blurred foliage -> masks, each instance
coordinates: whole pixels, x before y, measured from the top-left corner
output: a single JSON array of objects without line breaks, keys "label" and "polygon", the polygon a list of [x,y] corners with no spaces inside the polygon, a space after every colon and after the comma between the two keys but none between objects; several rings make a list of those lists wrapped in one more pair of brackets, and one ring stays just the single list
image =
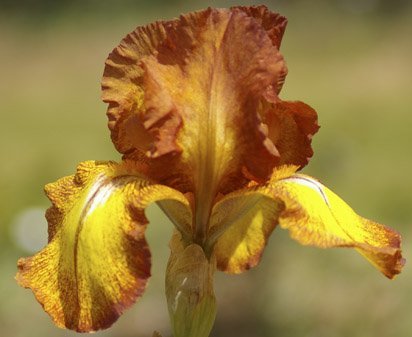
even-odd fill
[{"label": "blurred foliage", "polygon": [[[0,150],[3,160],[0,166],[0,317],[1,335],[14,337],[33,336],[72,336],[76,334],[55,328],[29,291],[22,290],[13,282],[17,257],[32,254],[19,238],[27,231],[46,237],[46,222],[37,220],[21,226],[22,212],[33,207],[47,209],[48,202],[41,192],[44,184],[73,173],[77,162],[90,159],[120,159],[110,141],[99,85],[105,58],[125,34],[139,25],[158,19],[168,19],[185,12],[210,6],[219,7],[256,3],[252,1],[108,1],[0,0],[0,81],[1,115]],[[265,1],[269,7],[287,16],[290,22],[281,48],[290,69],[282,94],[283,99],[299,99],[312,105],[318,112],[322,128],[313,140],[315,155],[305,172],[319,178],[347,201],[361,214],[392,226],[403,233],[405,255],[410,261],[411,223],[411,168],[412,82],[411,8],[408,1],[358,0],[307,1],[299,0]],[[411,332],[412,290],[410,266],[393,282],[388,281],[353,251],[342,249],[325,251],[301,246],[290,240],[287,233],[277,230],[271,239],[260,266],[240,276],[219,275],[217,280],[218,320],[212,336],[370,337],[409,337]],[[153,276],[148,290],[139,303],[130,310],[108,331],[100,332],[96,336],[150,336],[154,330],[160,330],[165,337],[170,333],[163,284],[164,271],[168,253],[167,242],[173,227],[155,206],[148,211],[152,223],[147,232],[153,255]]]}]

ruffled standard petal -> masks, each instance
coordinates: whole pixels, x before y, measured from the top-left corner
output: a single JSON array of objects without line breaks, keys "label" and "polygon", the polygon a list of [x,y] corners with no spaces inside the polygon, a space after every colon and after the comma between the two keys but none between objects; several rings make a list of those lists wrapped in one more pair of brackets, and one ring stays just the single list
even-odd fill
[{"label": "ruffled standard petal", "polygon": [[160,200],[167,199],[186,206],[189,218],[191,218],[188,202],[182,194],[165,186],[151,184],[137,169],[133,163],[127,162],[122,163],[89,161],[79,164],[76,175],[64,178],[46,186],[45,190],[53,205],[47,212],[46,216],[49,224],[49,243],[45,248],[32,257],[20,259],[18,263],[19,270],[16,278],[21,286],[32,289],[37,299],[59,327],[64,327],[81,332],[89,332],[109,327],[144,291],[150,272],[150,253],[144,234],[147,223],[144,210],[149,203]]},{"label": "ruffled standard petal", "polygon": [[[221,219],[231,219],[231,225],[216,242],[215,249],[218,266],[221,270],[232,272],[240,272],[248,268],[241,266],[256,265],[256,256],[260,257],[265,246],[268,236],[278,222],[281,227],[289,230],[292,238],[305,245],[311,245],[323,248],[338,247],[352,247],[356,249],[363,255],[388,278],[392,278],[401,271],[404,261],[402,257],[400,248],[401,238],[397,232],[385,226],[360,217],[342,200],[330,190],[311,177],[294,173],[298,167],[290,166],[284,166],[275,171],[270,182],[263,186],[257,186],[227,195],[214,208],[216,228],[222,231]],[[242,207],[244,212],[257,215],[233,221]],[[255,206],[252,200],[256,200]],[[269,210],[271,204],[272,211]]]},{"label": "ruffled standard petal", "polygon": [[[229,181],[233,184],[233,176],[241,176],[243,166],[252,162],[256,153],[271,158],[276,154],[276,150],[271,148],[272,154],[265,146],[264,135],[259,128],[260,124],[256,110],[259,100],[269,85],[275,83],[283,65],[283,59],[264,30],[255,20],[239,10],[210,10],[189,15],[180,20],[178,25],[168,38],[169,48],[162,50],[155,56],[143,58],[142,62],[145,68],[145,85],[146,115],[159,115],[159,120],[166,116],[177,115],[181,116],[183,123],[176,140],[181,150],[180,161],[182,176],[190,172],[188,179],[192,182],[196,210],[195,221],[195,241],[201,244],[204,237],[214,198],[219,191],[226,189]],[[156,145],[155,156],[162,148]]]},{"label": "ruffled standard petal", "polygon": [[[166,173],[175,174],[173,179],[163,176],[160,180],[169,185],[178,176],[198,194],[207,194],[209,200],[202,200],[202,205],[210,204],[217,190],[231,190],[244,184],[241,173],[244,166],[253,171],[258,169],[251,164],[256,157],[267,157],[270,165],[272,157],[278,154],[276,148],[265,141],[266,136],[256,111],[260,99],[268,90],[276,93],[285,75],[285,63],[278,49],[286,22],[284,18],[262,6],[254,8],[210,9],[182,16],[177,20],[157,23],[144,27],[140,27],[126,37],[107,59],[103,83],[103,101],[110,103],[108,112],[113,141],[118,149],[128,157],[139,157],[143,153],[158,162],[167,158],[166,164],[171,169]],[[271,171],[271,167],[265,170],[266,174]],[[203,191],[205,185],[209,191]]]},{"label": "ruffled standard petal", "polygon": [[262,115],[262,119],[268,128],[268,137],[278,149],[280,155],[277,165],[297,165],[301,168],[308,163],[313,154],[311,146],[311,141],[313,136],[319,129],[317,114],[315,110],[305,103],[298,101],[284,101],[278,100],[275,104],[271,104]]},{"label": "ruffled standard petal", "polygon": [[[278,13],[272,12],[264,5],[257,6],[236,6],[231,9],[238,9],[244,12],[249,16],[253,17],[265,30],[275,46],[280,49],[282,38],[284,34],[286,27],[287,23],[287,19],[283,16]],[[276,93],[279,94],[283,85],[288,72],[287,68],[286,63],[284,63],[277,80],[275,87]]]},{"label": "ruffled standard petal", "polygon": [[283,16],[278,13],[272,12],[264,5],[260,5],[256,6],[237,6],[231,7],[232,10],[237,9],[242,11],[249,16],[254,18],[265,30],[275,46],[280,49],[282,38],[284,34],[286,27],[287,23],[287,19]]},{"label": "ruffled standard petal", "polygon": [[[258,110],[261,121],[261,127],[267,136],[265,141],[268,147],[275,148],[279,155],[268,159],[266,156],[257,156],[247,169],[247,174],[251,179],[264,183],[271,174],[273,167],[278,167],[284,165],[296,165],[302,168],[307,165],[313,154],[311,143],[313,135],[319,130],[318,119],[316,111],[308,105],[299,101],[282,101],[276,96],[270,95],[262,100]],[[250,167],[254,167],[252,171],[248,171]]]}]

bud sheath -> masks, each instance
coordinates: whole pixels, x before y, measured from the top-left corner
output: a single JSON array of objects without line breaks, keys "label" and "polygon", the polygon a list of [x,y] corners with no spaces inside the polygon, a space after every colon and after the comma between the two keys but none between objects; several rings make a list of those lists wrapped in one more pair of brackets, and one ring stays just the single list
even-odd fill
[{"label": "bud sheath", "polygon": [[203,250],[198,244],[190,244],[185,248],[176,234],[171,241],[171,254],[168,265],[166,275],[166,294],[168,306],[174,337],[208,337],[212,328],[216,314],[216,302],[213,287],[213,279],[215,268],[215,260],[209,261],[205,255]]}]

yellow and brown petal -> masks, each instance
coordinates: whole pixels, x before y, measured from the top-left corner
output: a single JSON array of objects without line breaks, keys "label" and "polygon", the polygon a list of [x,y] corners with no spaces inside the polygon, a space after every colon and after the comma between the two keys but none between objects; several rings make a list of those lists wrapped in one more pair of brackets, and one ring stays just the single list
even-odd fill
[{"label": "yellow and brown petal", "polygon": [[[234,7],[230,9],[210,9],[184,15],[177,20],[160,22],[138,28],[126,37],[107,59],[102,85],[103,89],[103,100],[109,104],[108,113],[113,142],[118,150],[127,158],[147,161],[150,165],[149,175],[161,182],[185,192],[190,191],[195,193],[195,199],[203,204],[209,214],[212,200],[218,192],[226,192],[244,186],[248,179],[265,180],[276,165],[283,163],[305,165],[311,154],[310,138],[317,130],[315,111],[310,121],[315,127],[308,128],[302,127],[299,117],[302,109],[281,109],[278,96],[287,72],[284,60],[279,50],[281,40],[286,24],[286,18],[271,12],[264,6],[253,7]],[[297,135],[298,141],[289,138],[288,152],[278,140],[273,141],[270,134]],[[266,125],[274,115],[281,119],[290,121],[274,125]],[[170,168],[166,171],[161,169],[165,164]],[[269,108],[262,111],[262,104]]]},{"label": "yellow and brown petal", "polygon": [[[353,247],[363,255],[388,278],[392,278],[401,271],[404,261],[402,257],[400,248],[401,238],[399,233],[385,226],[358,216],[348,205],[335,194],[316,180],[308,176],[294,173],[298,167],[286,166],[275,171],[270,182],[263,186],[257,186],[227,195],[216,204],[213,210],[212,223],[212,233],[218,232],[222,226],[231,225],[216,242],[215,249],[217,264],[221,270],[233,273],[239,273],[258,263],[269,235],[278,222],[281,228],[288,229],[292,238],[305,245],[311,245],[323,248],[340,247]],[[238,216],[239,206],[243,209],[242,217]]]},{"label": "yellow and brown petal", "polygon": [[22,287],[31,288],[38,300],[57,325],[81,332],[89,332],[109,327],[144,291],[150,272],[150,253],[144,234],[147,223],[144,210],[149,203],[160,200],[168,200],[170,206],[180,209],[186,209],[186,215],[181,215],[180,220],[183,227],[185,218],[192,219],[186,198],[180,193],[167,187],[153,184],[144,177],[141,171],[134,163],[126,162],[122,163],[89,161],[79,164],[76,175],[64,178],[46,186],[46,192],[53,205],[47,212],[46,216],[49,224],[49,244],[34,256],[20,259],[18,263],[19,270],[16,278]]}]

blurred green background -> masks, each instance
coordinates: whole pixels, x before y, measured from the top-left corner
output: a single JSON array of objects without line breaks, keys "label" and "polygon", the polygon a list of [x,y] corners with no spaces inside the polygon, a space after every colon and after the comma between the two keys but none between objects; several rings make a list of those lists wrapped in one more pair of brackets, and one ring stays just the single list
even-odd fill
[{"label": "blurred green background", "polygon": [[[181,13],[206,7],[226,7],[237,4],[258,4],[252,1],[183,1],[37,0],[1,0],[0,5],[0,115],[1,119],[0,150],[2,160],[0,168],[0,335],[5,337],[74,336],[74,333],[56,328],[29,291],[18,287],[14,278],[17,257],[30,255],[45,245],[47,229],[43,214],[49,203],[42,192],[44,184],[73,173],[78,162],[90,159],[120,159],[111,143],[106,125],[105,106],[100,100],[100,83],[105,58],[124,36],[137,26],[159,19],[169,19]],[[303,1],[280,0],[263,2],[271,8],[287,16],[289,23],[281,48],[289,66],[289,74],[282,93],[282,99],[301,99],[318,110],[321,127],[313,142],[315,155],[305,172],[319,178],[363,215],[392,226],[403,234],[404,256],[410,261],[411,224],[412,104],[412,10],[407,1],[357,0]],[[297,337],[412,337],[412,274],[409,264],[395,281],[388,281],[354,251],[346,249],[323,250],[301,246],[289,239],[288,234],[279,229],[274,232],[260,266],[240,276],[217,275],[216,286],[219,305],[217,322],[211,336],[264,337],[284,336]],[[139,303],[125,313],[112,328],[95,336],[150,337],[153,330],[159,329],[165,337],[170,335],[163,281],[168,251],[167,246],[172,227],[154,205],[148,212],[152,223],[147,232],[153,255],[153,274],[147,291]]]}]

